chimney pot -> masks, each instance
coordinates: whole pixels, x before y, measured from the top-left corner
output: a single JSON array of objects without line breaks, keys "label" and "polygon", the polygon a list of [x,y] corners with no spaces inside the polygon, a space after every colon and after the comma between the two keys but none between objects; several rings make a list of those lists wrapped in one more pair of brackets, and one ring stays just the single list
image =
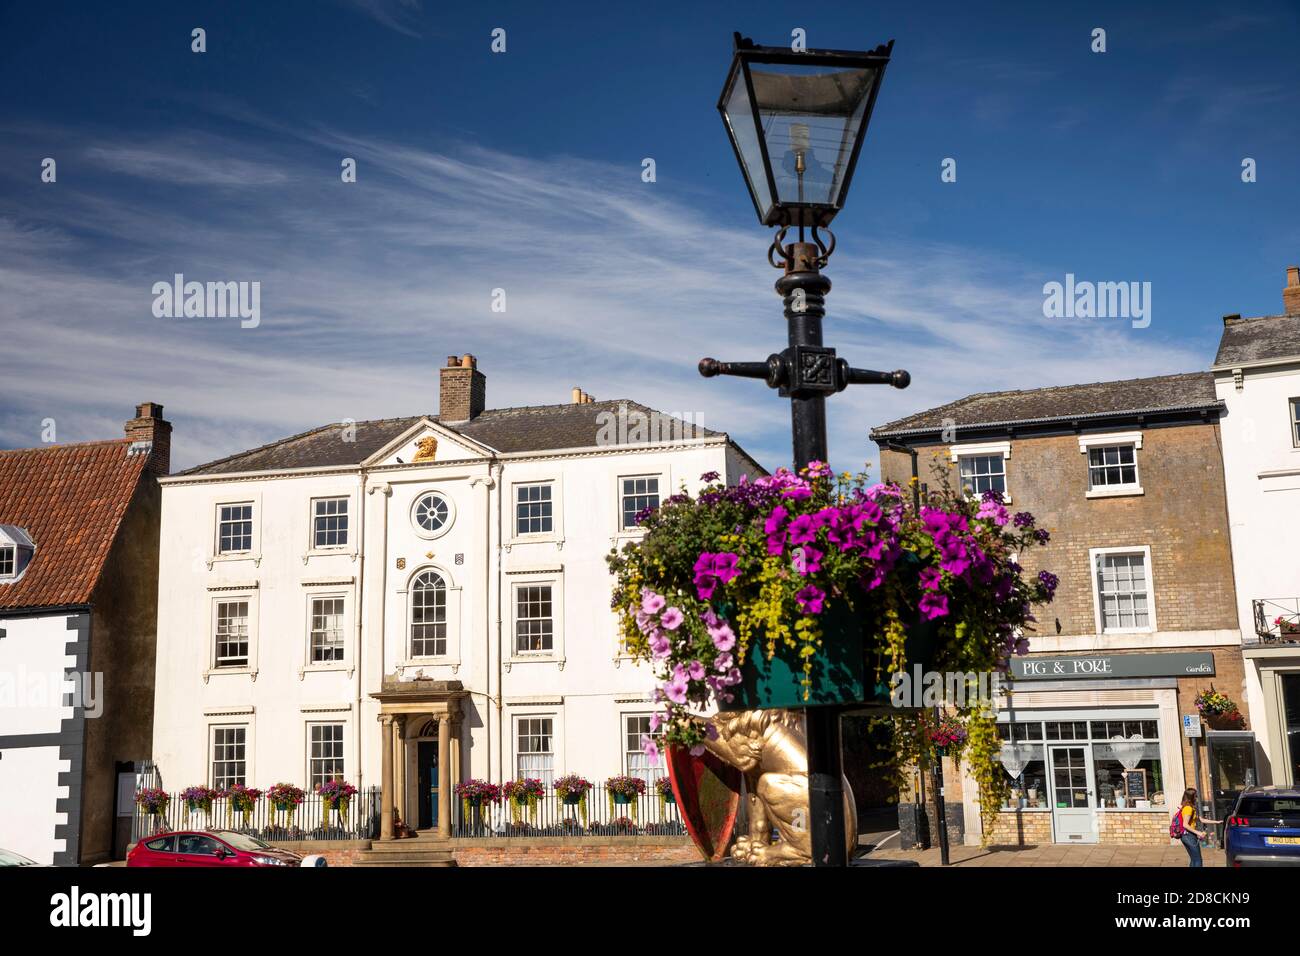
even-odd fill
[{"label": "chimney pot", "polygon": [[1283,289],[1284,310],[1286,315],[1300,315],[1300,266],[1288,266],[1287,271],[1287,284]]},{"label": "chimney pot", "polygon": [[1225,314],[1222,318],[1223,324],[1225,328],[1240,322],[1242,318],[1240,314]]},{"label": "chimney pot", "polygon": [[124,423],[124,436],[133,443],[140,443],[142,447],[147,446],[149,455],[148,470],[155,475],[167,475],[170,469],[170,441],[172,425],[162,418],[163,405],[152,402],[146,402],[135,405],[136,417]]},{"label": "chimney pot", "polygon": [[468,354],[459,357],[448,356],[448,365],[440,370],[439,418],[445,421],[467,421],[476,417],[485,409],[486,387],[486,377],[477,370],[475,356]]}]

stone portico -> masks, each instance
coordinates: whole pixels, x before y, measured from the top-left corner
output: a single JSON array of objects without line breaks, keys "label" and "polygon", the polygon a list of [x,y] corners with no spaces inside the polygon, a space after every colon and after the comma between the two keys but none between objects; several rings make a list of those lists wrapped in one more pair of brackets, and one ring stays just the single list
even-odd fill
[{"label": "stone portico", "polygon": [[381,842],[395,839],[394,811],[410,829],[436,830],[438,839],[450,839],[452,823],[452,790],[461,773],[461,701],[468,695],[460,681],[438,681],[422,679],[403,681],[388,677],[379,693],[371,695],[380,703],[381,745]]}]

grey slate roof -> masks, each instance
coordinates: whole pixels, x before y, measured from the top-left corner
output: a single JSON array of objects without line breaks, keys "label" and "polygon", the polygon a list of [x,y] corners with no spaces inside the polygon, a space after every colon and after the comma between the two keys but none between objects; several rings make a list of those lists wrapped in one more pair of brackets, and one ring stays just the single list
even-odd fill
[{"label": "grey slate roof", "polygon": [[[620,405],[626,406],[627,412],[658,416],[661,432],[677,426],[686,437],[725,437],[723,433],[686,423],[629,400],[611,400],[598,402],[485,410],[471,421],[439,422],[446,428],[502,453],[537,452],[595,446],[608,412],[618,414]],[[424,418],[439,420],[434,415],[356,422],[354,440],[343,441],[344,424],[331,423],[273,443],[179,472],[184,476],[213,475],[306,468],[358,465]],[[623,432],[610,435],[616,443],[640,443],[635,420]]]},{"label": "grey slate roof", "polygon": [[1214,366],[1239,366],[1300,355],[1300,315],[1278,315],[1240,320],[1224,327]]},{"label": "grey slate roof", "polygon": [[875,428],[871,433],[873,440],[942,429],[948,421],[960,427],[1017,425],[1084,418],[1174,411],[1224,408],[1216,396],[1213,375],[1207,371],[1119,381],[1052,387],[1029,390],[978,393]]}]

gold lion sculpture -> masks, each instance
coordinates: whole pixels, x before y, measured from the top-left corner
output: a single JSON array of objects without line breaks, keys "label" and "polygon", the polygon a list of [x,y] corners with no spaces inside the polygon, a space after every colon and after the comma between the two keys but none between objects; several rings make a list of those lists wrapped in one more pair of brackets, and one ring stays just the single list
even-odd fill
[{"label": "gold lion sculpture", "polygon": [[[748,797],[748,832],[737,837],[730,856],[737,861],[760,866],[803,866],[812,863],[806,738],[800,714],[784,710],[753,710],[715,715],[710,721],[717,730],[717,738],[706,742],[707,749],[723,761],[737,768],[744,775]],[[845,801],[845,840],[850,855],[857,844],[857,824],[855,804],[848,780],[842,778]]]}]

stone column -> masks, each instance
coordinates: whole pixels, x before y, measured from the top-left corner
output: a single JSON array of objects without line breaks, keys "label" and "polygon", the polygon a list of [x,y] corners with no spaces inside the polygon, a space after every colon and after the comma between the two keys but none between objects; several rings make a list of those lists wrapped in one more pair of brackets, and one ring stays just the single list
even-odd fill
[{"label": "stone column", "polygon": [[449,839],[451,835],[451,768],[450,745],[450,722],[448,714],[442,714],[438,721],[438,766],[439,782],[438,805],[438,833],[441,838]]},{"label": "stone column", "polygon": [[409,808],[406,804],[407,796],[407,775],[405,737],[406,715],[395,715],[393,719],[393,751],[394,771],[393,775],[394,793],[393,805],[397,815],[410,826]]},{"label": "stone column", "polygon": [[393,760],[393,719],[391,715],[380,715],[382,729],[381,762],[381,840],[390,840],[394,838],[394,823],[393,819],[394,799]]}]

